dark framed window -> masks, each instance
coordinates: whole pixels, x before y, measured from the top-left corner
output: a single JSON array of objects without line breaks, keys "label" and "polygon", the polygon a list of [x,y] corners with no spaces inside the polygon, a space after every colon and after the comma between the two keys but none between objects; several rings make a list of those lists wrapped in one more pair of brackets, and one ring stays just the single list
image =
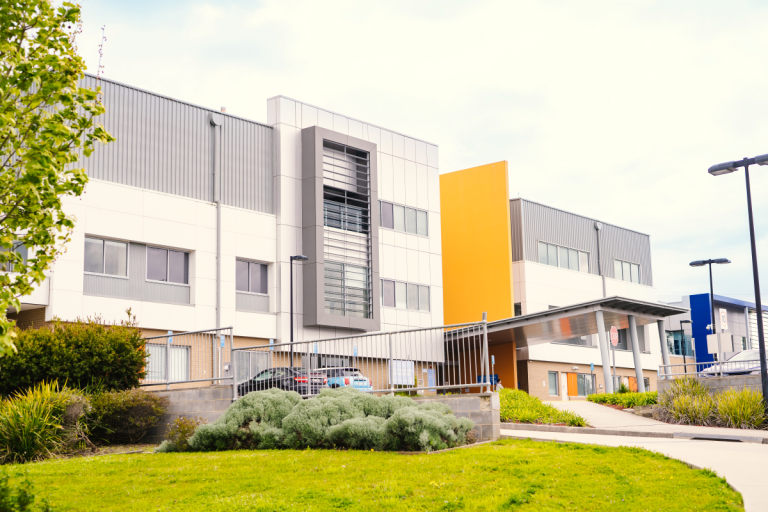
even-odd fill
[{"label": "dark framed window", "polygon": [[421,311],[430,312],[430,293],[429,286],[427,286],[381,279],[382,295],[382,306]]},{"label": "dark framed window", "polygon": [[89,273],[102,274],[123,277],[127,277],[128,244],[124,242],[89,237],[85,237],[84,271]]},{"label": "dark framed window", "polygon": [[415,234],[422,236],[428,236],[428,213],[425,211],[407,207],[383,201],[380,201],[381,227],[403,232]]},{"label": "dark framed window", "polygon": [[146,280],[174,283],[188,285],[189,263],[189,253],[147,246],[147,269]]},{"label": "dark framed window", "polygon": [[[14,242],[12,251],[20,256],[23,262],[26,263],[28,258],[28,248],[20,242]],[[7,272],[11,271],[12,264],[9,260],[0,267],[0,271],[4,271]],[[6,249],[0,249],[0,251],[4,252],[9,251]]]},{"label": "dark framed window", "polygon": [[268,266],[264,264],[240,260],[236,260],[236,290],[240,292],[256,293],[263,294],[268,294]]}]

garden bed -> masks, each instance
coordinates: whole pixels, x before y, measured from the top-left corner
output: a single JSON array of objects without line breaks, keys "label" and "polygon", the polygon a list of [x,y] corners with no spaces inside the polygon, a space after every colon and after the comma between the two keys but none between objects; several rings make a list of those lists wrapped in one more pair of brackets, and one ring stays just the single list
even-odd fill
[{"label": "garden bed", "polygon": [[548,404],[544,404],[539,398],[530,395],[524,391],[504,388],[499,391],[500,401],[500,418],[502,422],[568,426],[573,427],[584,427],[589,425],[584,418],[570,411],[562,410]]},{"label": "garden bed", "polygon": [[26,472],[40,497],[46,497],[56,510],[205,510],[209,512],[237,510],[533,510],[611,510],[743,510],[741,496],[710,471],[690,469],[686,464],[645,450],[633,448],[613,448],[576,444],[545,443],[523,440],[506,440],[434,455],[406,456],[383,452],[321,450],[283,451],[268,450],[207,453],[144,454],[51,460],[17,467],[19,474]]}]

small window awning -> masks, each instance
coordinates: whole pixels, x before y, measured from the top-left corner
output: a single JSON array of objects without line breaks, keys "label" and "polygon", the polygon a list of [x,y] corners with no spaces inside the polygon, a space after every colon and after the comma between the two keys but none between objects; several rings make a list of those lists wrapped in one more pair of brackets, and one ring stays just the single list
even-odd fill
[{"label": "small window awning", "polygon": [[488,322],[488,342],[491,346],[515,341],[517,348],[565,340],[598,333],[596,312],[602,310],[606,332],[613,326],[622,329],[629,327],[629,316],[634,315],[637,327],[650,324],[669,316],[685,313],[689,309],[664,304],[641,301],[615,296],[506,319]]}]

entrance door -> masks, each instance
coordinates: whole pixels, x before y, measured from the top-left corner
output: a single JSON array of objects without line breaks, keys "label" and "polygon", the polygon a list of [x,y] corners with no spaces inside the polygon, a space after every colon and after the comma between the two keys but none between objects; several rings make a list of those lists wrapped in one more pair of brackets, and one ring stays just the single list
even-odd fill
[{"label": "entrance door", "polygon": [[638,391],[638,387],[637,378],[635,377],[628,377],[628,386],[631,392],[636,392]]},{"label": "entrance door", "polygon": [[578,379],[576,373],[567,373],[567,382],[568,396],[578,396]]}]

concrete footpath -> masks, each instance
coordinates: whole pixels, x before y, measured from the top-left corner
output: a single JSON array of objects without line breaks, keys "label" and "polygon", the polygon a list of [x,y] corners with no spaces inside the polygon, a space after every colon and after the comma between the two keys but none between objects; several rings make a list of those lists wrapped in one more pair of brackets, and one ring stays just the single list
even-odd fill
[{"label": "concrete footpath", "polygon": [[[761,438],[768,438],[768,432],[751,430],[672,425],[585,401],[550,402],[553,406],[574,412],[582,416],[594,427],[603,431],[616,431],[617,435],[585,434],[573,432],[549,432],[537,430],[521,430],[522,425],[515,425],[515,430],[507,429],[502,425],[501,436],[508,438],[528,438],[544,441],[574,442],[616,447],[621,446],[638,447],[661,453],[700,468],[708,468],[725,478],[732,487],[742,494],[747,511],[768,511],[768,490],[761,469],[768,458],[768,444],[663,438],[657,437],[640,437],[648,433],[696,433],[733,436],[742,435]],[[632,431],[637,432],[638,436],[631,436]]]},{"label": "concrete footpath", "polygon": [[609,435],[590,435],[501,429],[502,438],[513,438],[593,444],[614,447],[624,446],[637,447],[661,453],[667,456],[701,468],[709,468],[727,480],[730,485],[742,495],[746,510],[750,512],[768,511],[768,491],[761,470],[768,457],[768,445],[743,443],[617,436]]},{"label": "concrete footpath", "polygon": [[573,412],[585,418],[591,426],[597,429],[606,429],[623,431],[679,433],[690,433],[716,435],[758,437],[768,440],[768,431],[762,430],[752,430],[708,427],[670,424],[658,421],[651,418],[646,418],[598,404],[585,401],[569,401],[561,402],[546,402],[555,407]]}]

